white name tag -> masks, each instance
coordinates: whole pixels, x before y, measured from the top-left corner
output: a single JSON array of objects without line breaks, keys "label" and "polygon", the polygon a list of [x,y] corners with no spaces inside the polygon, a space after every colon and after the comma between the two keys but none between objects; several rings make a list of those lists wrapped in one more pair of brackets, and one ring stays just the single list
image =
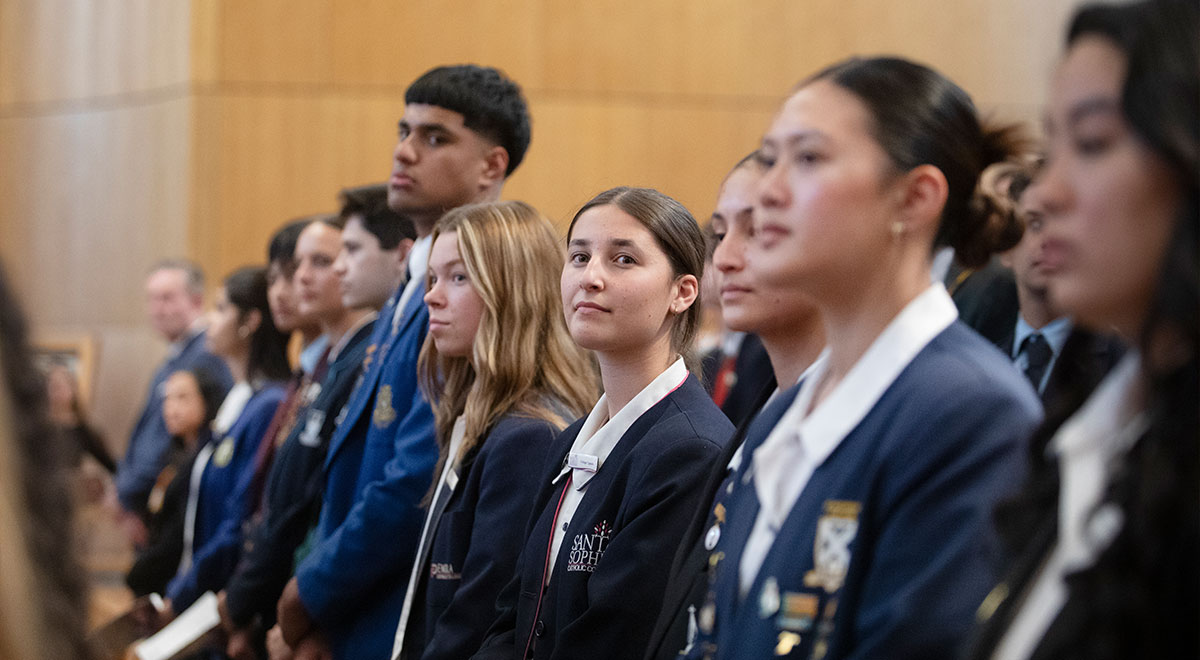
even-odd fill
[{"label": "white name tag", "polygon": [[569,453],[567,459],[567,466],[572,469],[582,469],[589,472],[597,472],[599,460],[597,456],[579,453]]}]

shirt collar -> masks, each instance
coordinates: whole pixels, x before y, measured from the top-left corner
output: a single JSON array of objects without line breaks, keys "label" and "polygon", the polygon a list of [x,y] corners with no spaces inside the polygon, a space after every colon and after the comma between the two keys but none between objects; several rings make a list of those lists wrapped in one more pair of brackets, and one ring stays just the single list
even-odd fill
[{"label": "shirt collar", "polygon": [[[828,370],[829,348],[825,349],[806,373],[796,398],[762,446],[786,441],[790,437],[799,439],[810,463],[818,467],[870,411],[899,375],[923,348],[957,319],[957,309],[943,285],[937,282],[912,300],[888,325],[830,394],[811,414],[807,413],[818,385]],[[754,470],[759,473],[785,469],[789,467],[769,460],[771,452],[760,452],[754,454]]]},{"label": "shirt collar", "polygon": [[377,319],[378,314],[375,310],[364,314],[341,336],[336,344],[331,349],[327,358],[329,362],[333,362],[340,353],[361,328]]},{"label": "shirt collar", "polygon": [[329,343],[329,338],[327,334],[322,334],[311,342],[300,351],[298,362],[301,370],[307,374],[312,374],[316,366]]},{"label": "shirt collar", "polygon": [[1145,423],[1144,416],[1139,413],[1139,402],[1138,391],[1141,368],[1139,352],[1132,348],[1096,389],[1079,411],[1064,423],[1052,441],[1048,451],[1064,454],[1086,451],[1090,446],[1114,456],[1132,444],[1144,429]]},{"label": "shirt collar", "polygon": [[432,234],[415,240],[409,254],[407,263],[410,280],[423,280],[426,274],[432,246]]},{"label": "shirt collar", "polygon": [[1033,328],[1019,313],[1014,333],[1014,338],[1011,357],[1015,359],[1020,354],[1022,346],[1026,338],[1035,333],[1041,333],[1051,348],[1054,355],[1058,355],[1064,347],[1073,325],[1070,317],[1060,317],[1040,328]]},{"label": "shirt collar", "polygon": [[580,491],[601,467],[614,447],[638,418],[681,385],[689,375],[683,358],[679,358],[661,373],[609,420],[607,408],[607,395],[602,395],[585,421],[574,441],[567,458],[567,463],[555,478],[556,483],[563,475],[573,471],[572,484]]}]

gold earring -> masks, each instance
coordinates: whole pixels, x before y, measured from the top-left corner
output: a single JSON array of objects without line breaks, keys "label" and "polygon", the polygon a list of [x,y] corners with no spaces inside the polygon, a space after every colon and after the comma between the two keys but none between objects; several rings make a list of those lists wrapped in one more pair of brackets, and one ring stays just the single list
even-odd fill
[{"label": "gold earring", "polygon": [[894,238],[898,239],[904,234],[905,230],[905,224],[901,221],[894,221],[891,225],[891,232]]}]

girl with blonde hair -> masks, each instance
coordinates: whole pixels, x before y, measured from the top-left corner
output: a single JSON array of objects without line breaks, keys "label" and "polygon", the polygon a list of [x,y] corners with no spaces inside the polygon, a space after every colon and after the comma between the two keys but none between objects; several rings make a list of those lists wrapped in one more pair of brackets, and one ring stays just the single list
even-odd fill
[{"label": "girl with blonde hair", "polygon": [[460,206],[443,217],[434,229],[425,299],[430,311],[430,326],[418,367],[422,388],[433,402],[440,450],[438,478],[429,496],[430,507],[406,597],[393,656],[408,658],[464,658],[478,647],[494,615],[496,596],[513,575],[551,440],[571,421],[585,413],[598,396],[594,363],[569,337],[559,302],[557,285],[564,257],[554,228],[537,210],[521,201]]}]

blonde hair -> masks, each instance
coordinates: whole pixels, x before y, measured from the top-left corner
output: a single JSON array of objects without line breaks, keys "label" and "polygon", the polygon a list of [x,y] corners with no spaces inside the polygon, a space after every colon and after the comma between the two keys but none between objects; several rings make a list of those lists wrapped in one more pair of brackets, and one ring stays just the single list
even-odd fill
[{"label": "blonde hair", "polygon": [[516,200],[463,206],[450,211],[438,221],[432,235],[435,242],[441,234],[456,232],[459,252],[471,282],[484,304],[470,359],[440,355],[431,337],[426,338],[419,359],[418,372],[421,387],[434,406],[440,453],[438,473],[447,458],[450,436],[457,416],[465,417],[465,437],[458,458],[462,458],[479,445],[493,425],[504,415],[514,414],[547,421],[560,429],[589,411],[598,396],[597,370],[593,358],[577,346],[568,333],[562,311],[559,281],[564,260],[562,244],[550,222],[532,206]]}]

